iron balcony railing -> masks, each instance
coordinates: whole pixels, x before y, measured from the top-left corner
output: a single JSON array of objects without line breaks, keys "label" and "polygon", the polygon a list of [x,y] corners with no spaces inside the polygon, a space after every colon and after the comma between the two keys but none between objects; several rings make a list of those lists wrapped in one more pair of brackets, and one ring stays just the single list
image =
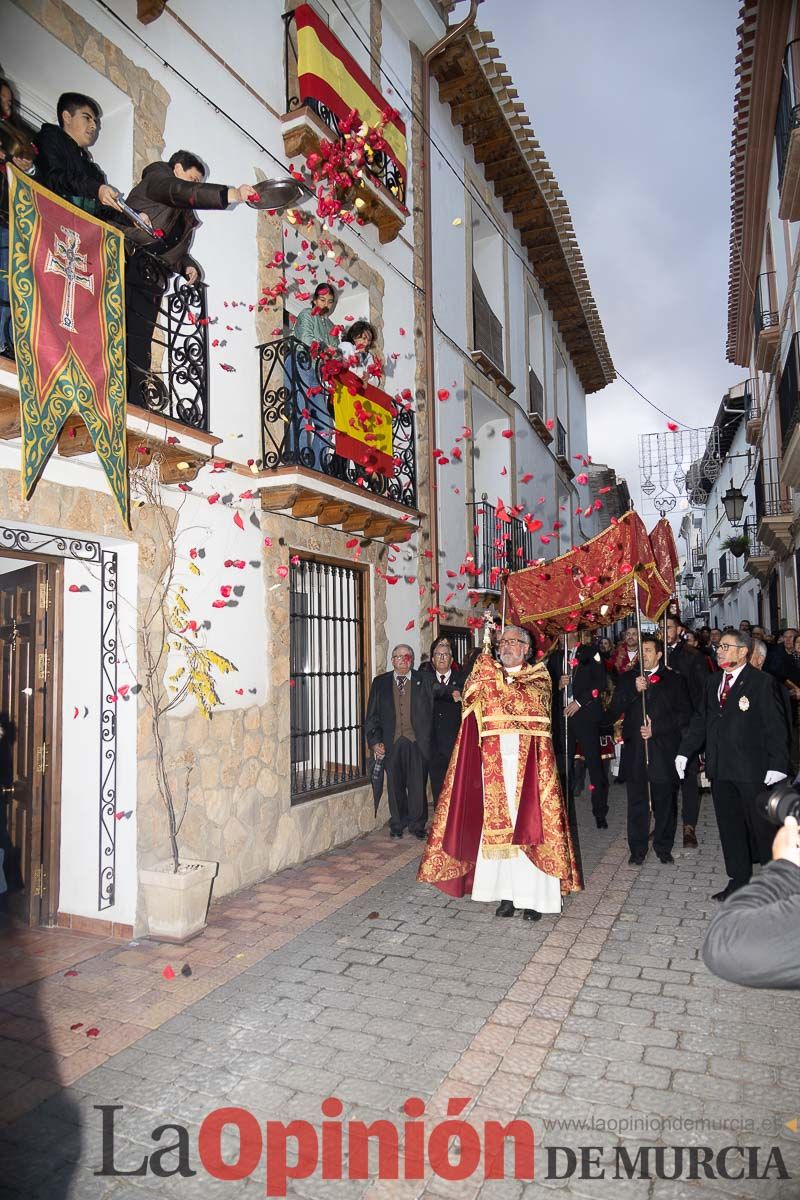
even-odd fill
[{"label": "iron balcony railing", "polygon": [[800,124],[800,105],[798,101],[797,82],[800,65],[800,39],[795,39],[788,44],[784,55],[775,132],[775,142],[778,171],[778,185],[780,189],[782,183],[791,134]]},{"label": "iron balcony railing", "polygon": [[[342,135],[338,119],[323,100],[313,95],[313,85],[306,83],[307,91],[301,91],[298,73],[298,58],[295,17],[294,10],[283,15],[285,29],[284,44],[286,89],[285,104],[288,113],[300,107],[309,107],[331,131],[331,140],[341,139]],[[390,156],[375,150],[365,170],[401,203],[405,206],[406,192],[405,180]],[[384,107],[389,110],[392,106],[387,101]],[[335,41],[339,40],[332,34],[328,34]]]},{"label": "iron balcony railing", "polygon": [[743,528],[743,533],[747,539],[748,545],[745,555],[745,560],[754,557],[768,557],[770,553],[769,549],[759,539],[757,535],[758,527],[758,521],[756,517],[752,516],[748,516],[745,520]]},{"label": "iron balcony railing", "polygon": [[692,548],[692,566],[696,571],[706,563],[706,551],[703,543],[700,543]]},{"label": "iron balcony railing", "polygon": [[754,307],[753,311],[754,333],[756,340],[764,329],[779,325],[779,314],[777,307],[775,277],[775,271],[761,273],[757,278],[754,293]]},{"label": "iron balcony railing", "polygon": [[799,335],[795,333],[791,340],[788,353],[783,366],[778,393],[778,403],[782,444],[782,451],[785,452],[800,418],[800,344],[798,340]]},{"label": "iron balcony railing", "polygon": [[528,410],[530,415],[539,417],[544,419],[544,390],[541,382],[532,368],[529,368],[528,375]]},{"label": "iron balcony railing", "polygon": [[496,506],[485,500],[470,504],[473,511],[474,555],[474,571],[471,587],[475,590],[500,591],[499,579],[501,572],[518,570],[526,566],[539,556],[534,547],[534,535],[526,529],[524,522],[515,516],[507,520],[498,516]]},{"label": "iron balcony railing", "polygon": [[711,597],[720,591],[719,582],[719,570],[715,568],[708,571],[707,576],[707,584],[708,596]]},{"label": "iron balcony railing", "polygon": [[[127,387],[129,404],[155,412],[197,430],[209,431],[208,360],[208,328],[205,285],[201,283],[191,285],[173,272],[159,257],[138,246],[132,254],[127,274],[126,299],[128,339]],[[152,344],[139,346],[131,334],[138,326],[136,319],[151,320],[155,307],[156,313]],[[149,359],[149,370],[141,364]]]},{"label": "iron balcony railing", "polygon": [[787,496],[786,491],[780,484],[780,458],[761,459],[756,472],[755,481],[755,497],[756,515],[758,522],[764,518],[793,514],[792,500]]},{"label": "iron balcony railing", "polygon": [[394,472],[392,476],[371,472],[362,465],[336,454],[331,393],[321,379],[317,361],[307,345],[289,336],[260,345],[262,454],[263,467],[268,470],[288,465],[302,466],[326,476],[354,484],[411,508],[416,507],[417,490],[414,415],[403,409],[397,410],[392,421]]},{"label": "iron balcony railing", "polygon": [[741,577],[741,570],[739,562],[732,553],[726,551],[721,554],[719,561],[719,581],[721,585],[731,585],[739,582]]},{"label": "iron balcony railing", "polygon": [[556,456],[566,458],[568,453],[567,442],[567,431],[559,419],[556,423]]}]

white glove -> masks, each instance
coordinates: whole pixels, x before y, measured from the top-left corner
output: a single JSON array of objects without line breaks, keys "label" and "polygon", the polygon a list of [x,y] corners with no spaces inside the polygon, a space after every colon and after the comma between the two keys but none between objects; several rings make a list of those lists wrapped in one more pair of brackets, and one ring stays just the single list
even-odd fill
[{"label": "white glove", "polygon": [[764,784],[767,786],[771,786],[781,781],[787,777],[785,773],[776,771],[768,771],[764,778]]},{"label": "white glove", "polygon": [[678,775],[681,780],[684,779],[688,758],[682,755],[678,755],[675,759],[675,768]]}]

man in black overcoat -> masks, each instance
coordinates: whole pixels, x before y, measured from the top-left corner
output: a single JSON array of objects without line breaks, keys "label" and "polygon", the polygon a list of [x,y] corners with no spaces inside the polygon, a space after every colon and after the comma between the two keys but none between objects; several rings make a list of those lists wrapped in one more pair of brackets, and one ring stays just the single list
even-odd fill
[{"label": "man in black overcoat", "polygon": [[[628,804],[627,825],[631,865],[641,865],[647,855],[651,804],[654,820],[653,848],[661,863],[673,863],[672,851],[677,824],[677,793],[679,780],[674,761],[683,731],[692,716],[686,684],[681,675],[663,665],[663,642],[652,634],[642,636],[642,672],[626,672],[620,678],[611,703],[612,716],[623,717],[623,746],[618,781],[626,783]],[[642,697],[644,693],[648,720],[644,720]]]},{"label": "man in black overcoat", "polygon": [[689,758],[705,747],[706,772],[712,784],[712,795],[729,883],[712,898],[723,900],[750,881],[753,863],[769,862],[774,831],[754,802],[762,789],[786,777],[790,763],[790,735],[785,710],[778,694],[776,682],[771,676],[748,665],[750,638],[739,631],[727,631],[718,645],[718,661],[722,669],[707,679],[701,708],[695,713],[681,742],[675,764],[682,778]]},{"label": "man in black overcoat", "polygon": [[370,690],[365,723],[366,741],[377,759],[385,761],[390,817],[390,835],[394,838],[401,838],[405,827],[422,841],[426,835],[427,805],[425,793],[427,765],[430,757],[433,716],[433,678],[430,672],[413,671],[414,650],[408,645],[397,645],[392,652],[392,670],[375,677]]},{"label": "man in black overcoat", "polygon": [[592,809],[598,828],[607,828],[608,798],[608,782],[605,765],[602,761],[600,743],[601,727],[608,722],[602,701],[603,694],[608,688],[608,675],[599,655],[591,645],[580,644],[571,651],[571,675],[562,675],[559,687],[565,692],[568,742],[567,757],[571,779],[574,769],[575,743],[580,743],[590,780]]},{"label": "man in black overcoat", "polygon": [[[692,650],[680,636],[680,627],[676,618],[668,617],[666,624],[667,630],[664,662],[669,668],[682,676],[686,684],[691,710],[689,717],[700,708],[709,673],[705,658],[699,651]],[[682,800],[683,848],[697,848],[696,828],[700,809],[700,792],[698,780],[699,756],[695,754],[688,764],[681,786]]]},{"label": "man in black overcoat", "polygon": [[446,639],[442,638],[434,644],[431,654],[431,672],[433,680],[433,720],[430,755],[428,767],[434,805],[438,800],[461,723],[461,695],[466,676],[462,671],[454,667],[452,648]]}]

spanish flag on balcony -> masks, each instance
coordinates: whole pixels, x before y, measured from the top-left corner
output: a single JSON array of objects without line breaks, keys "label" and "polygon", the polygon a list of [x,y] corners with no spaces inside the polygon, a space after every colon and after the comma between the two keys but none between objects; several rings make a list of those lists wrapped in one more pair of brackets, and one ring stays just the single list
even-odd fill
[{"label": "spanish flag on balcony", "polygon": [[394,407],[391,398],[378,388],[362,382],[353,372],[345,371],[337,378],[334,390],[334,422],[335,430],[334,449],[336,454],[360,464],[368,473],[392,477],[395,473],[392,436]]},{"label": "spanish flag on balcony", "polygon": [[407,146],[405,125],[362,69],[310,5],[302,4],[294,10],[297,33],[297,63],[300,103],[313,100],[323,104],[339,120],[345,119],[352,110],[356,110],[364,123],[373,129],[379,125],[384,113],[392,112],[381,134],[389,148],[389,156],[395,164],[405,192],[407,160]]},{"label": "spanish flag on balcony", "polygon": [[10,215],[10,291],[20,395],[22,447],[22,491],[25,499],[30,498],[68,417],[75,412],[84,420],[126,525],[129,511],[126,430],[126,381],[123,234],[65,201],[9,166]]}]

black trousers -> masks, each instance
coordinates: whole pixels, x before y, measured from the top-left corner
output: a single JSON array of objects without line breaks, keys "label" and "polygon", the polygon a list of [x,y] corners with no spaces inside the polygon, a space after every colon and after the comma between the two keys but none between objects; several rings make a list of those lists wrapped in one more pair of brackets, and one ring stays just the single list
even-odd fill
[{"label": "black trousers", "polygon": [[426,764],[416,743],[401,736],[394,744],[386,759],[386,772],[391,829],[401,833],[406,827],[413,833],[424,831],[427,819],[427,801],[425,792],[426,776]]},{"label": "black trousers", "polygon": [[687,762],[685,776],[681,784],[682,800],[682,821],[684,825],[696,826],[699,815],[701,799],[698,778],[699,755],[693,755]]},{"label": "black trousers", "polygon": [[430,779],[432,796],[435,805],[438,801],[441,792],[450,759],[450,754],[445,755],[440,751],[434,750],[428,763],[428,774]]},{"label": "black trousers", "polygon": [[727,874],[736,887],[741,887],[751,879],[753,863],[765,863],[770,860],[772,843],[776,830],[755,808],[755,799],[763,785],[756,783],[744,783],[716,780],[712,784],[712,795]]},{"label": "black trousers", "polygon": [[667,782],[650,782],[650,798],[644,773],[637,772],[633,778],[626,781],[627,799],[627,836],[631,854],[642,855],[647,853],[650,828],[650,799],[654,821],[653,848],[657,855],[670,854],[673,848],[677,824],[677,786]]},{"label": "black trousers", "polygon": [[126,354],[131,373],[132,398],[134,403],[138,402],[138,387],[144,376],[151,370],[151,352],[154,330],[168,282],[145,277],[139,259],[133,254],[126,263],[125,297],[126,313]]},{"label": "black trousers", "polygon": [[600,744],[600,725],[581,723],[576,729],[574,719],[570,719],[568,729],[568,759],[570,771],[570,790],[574,789],[575,742],[579,742],[582,750],[591,785],[591,801],[593,815],[597,818],[606,818],[608,811],[608,779],[605,767],[601,757]]}]

